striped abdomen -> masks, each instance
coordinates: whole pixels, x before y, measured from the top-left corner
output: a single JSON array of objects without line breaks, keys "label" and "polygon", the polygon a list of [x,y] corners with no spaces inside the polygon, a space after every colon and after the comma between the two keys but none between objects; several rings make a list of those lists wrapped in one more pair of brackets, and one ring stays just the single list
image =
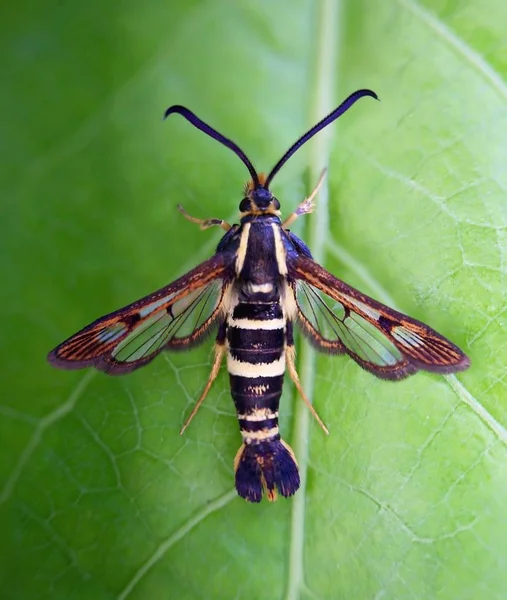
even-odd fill
[{"label": "striped abdomen", "polygon": [[227,320],[227,362],[231,385],[231,391],[236,407],[243,443],[235,459],[236,487],[239,495],[248,500],[257,502],[261,500],[264,488],[270,501],[275,499],[277,490],[284,496],[291,496],[299,488],[299,474],[292,450],[280,438],[278,423],[278,411],[285,368],[285,347],[286,325],[279,299],[268,302],[239,302]]}]

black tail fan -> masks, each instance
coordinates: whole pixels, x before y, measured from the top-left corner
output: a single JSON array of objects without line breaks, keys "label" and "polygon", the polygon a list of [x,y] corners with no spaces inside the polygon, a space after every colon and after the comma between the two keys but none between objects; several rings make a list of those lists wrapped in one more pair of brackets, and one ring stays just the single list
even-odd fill
[{"label": "black tail fan", "polygon": [[260,442],[242,445],[237,454],[234,461],[236,476],[235,484],[238,494],[246,500],[252,502],[260,502],[265,491],[269,501],[276,500],[278,491],[284,497],[292,496],[298,489],[300,485],[300,478],[297,463],[292,449],[280,438]]}]

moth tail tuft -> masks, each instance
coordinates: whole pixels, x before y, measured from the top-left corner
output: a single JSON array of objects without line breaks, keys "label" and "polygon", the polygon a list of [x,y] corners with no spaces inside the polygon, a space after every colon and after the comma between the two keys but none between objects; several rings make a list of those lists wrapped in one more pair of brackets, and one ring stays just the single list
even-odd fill
[{"label": "moth tail tuft", "polygon": [[275,501],[278,493],[285,497],[292,496],[298,489],[300,485],[298,466],[292,449],[280,438],[260,442],[242,445],[235,458],[234,465],[236,475],[235,482],[238,495],[250,502],[260,502],[265,491],[269,501]]}]

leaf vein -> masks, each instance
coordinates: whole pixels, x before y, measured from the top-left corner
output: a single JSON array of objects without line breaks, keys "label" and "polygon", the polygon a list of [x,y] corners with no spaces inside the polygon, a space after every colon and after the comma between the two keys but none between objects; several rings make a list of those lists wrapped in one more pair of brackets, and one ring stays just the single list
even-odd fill
[{"label": "leaf vein", "polygon": [[125,586],[118,596],[118,600],[125,600],[154,565],[159,562],[172,547],[186,535],[189,533],[207,517],[211,514],[221,509],[237,497],[237,491],[234,489],[221,496],[215,500],[209,503],[201,510],[189,519],[171,535],[162,542],[159,545],[151,555],[139,568],[131,579]]},{"label": "leaf vein", "polygon": [[[507,445],[507,431],[481,403],[477,400],[461,381],[458,380],[456,376],[451,374],[443,376],[461,401],[469,407],[476,415],[489,429],[495,433],[499,440],[505,445]],[[377,280],[369,273],[367,269],[363,266],[346,251],[340,247],[337,243],[328,241],[327,246],[330,252],[337,258],[342,261],[347,268],[354,269],[362,281],[373,289],[378,300],[387,304],[397,310],[401,310]]]},{"label": "leaf vein", "polygon": [[408,10],[433,31],[450,47],[459,55],[463,57],[481,77],[489,83],[504,100],[507,100],[507,85],[500,75],[490,66],[484,58],[445,24],[429,11],[413,0],[398,0],[399,4]]},{"label": "leaf vein", "polygon": [[[293,442],[294,450],[299,462],[301,486],[292,503],[290,531],[289,556],[286,590],[286,600],[297,600],[306,584],[304,576],[304,554],[306,506],[306,482],[309,458],[308,444],[310,425],[310,415],[305,405],[296,397]],[[334,101],[335,77],[341,20],[342,2],[338,0],[322,0],[320,4],[315,39],[319,40],[315,55],[316,65],[315,97],[310,110],[312,124],[315,123],[331,110]],[[308,241],[316,262],[323,262],[325,251],[325,240],[328,235],[328,205],[329,187],[326,179],[320,190],[318,200],[318,210],[308,220]],[[316,182],[322,170],[329,164],[330,148],[330,130],[323,130],[312,143],[312,154],[310,164],[311,180]],[[315,385],[315,351],[308,345],[301,346],[299,365],[302,384],[308,397],[312,401]]]},{"label": "leaf vein", "polygon": [[25,448],[20,455],[18,460],[0,494],[0,507],[9,499],[13,492],[20,476],[26,464],[40,443],[45,432],[51,426],[59,421],[72,411],[80,397],[96,373],[91,370],[80,380],[65,402],[59,406],[49,414],[40,420],[33,434]]}]

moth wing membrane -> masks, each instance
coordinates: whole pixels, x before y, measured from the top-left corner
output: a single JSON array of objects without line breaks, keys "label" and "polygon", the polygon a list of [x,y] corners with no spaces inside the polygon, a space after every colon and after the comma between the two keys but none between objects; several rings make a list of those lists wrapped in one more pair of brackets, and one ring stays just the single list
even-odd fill
[{"label": "moth wing membrane", "polygon": [[288,261],[290,283],[294,293],[297,310],[297,319],[303,331],[318,350],[331,353],[347,353],[361,366],[378,377],[388,379],[402,379],[421,369],[441,373],[450,373],[466,369],[469,365],[469,359],[457,346],[428,326],[386,306],[342,282],[308,257],[299,256]]},{"label": "moth wing membrane", "polygon": [[148,363],[164,349],[177,350],[192,347],[200,343],[211,329],[222,310],[223,297],[229,281],[229,268],[232,263],[231,255],[219,253],[167,286],[127,306],[100,318],[72,336],[54,349],[48,356],[49,362],[58,367],[68,369],[78,369],[92,366],[113,375],[130,372]]}]

